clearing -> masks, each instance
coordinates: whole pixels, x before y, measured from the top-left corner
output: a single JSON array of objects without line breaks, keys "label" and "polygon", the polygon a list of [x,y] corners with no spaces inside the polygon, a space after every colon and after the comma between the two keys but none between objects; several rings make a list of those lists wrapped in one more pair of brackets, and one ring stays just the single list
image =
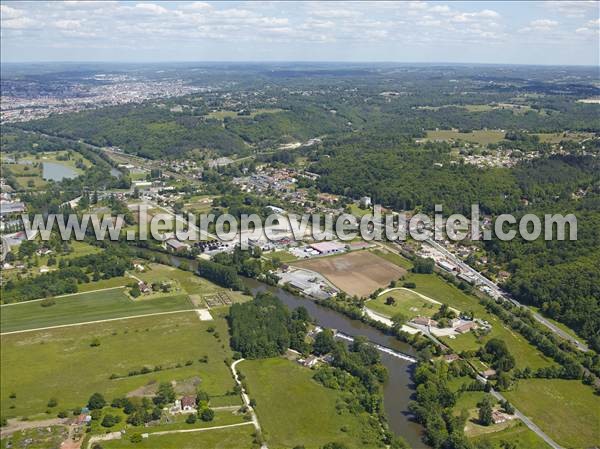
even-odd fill
[{"label": "clearing", "polygon": [[[440,305],[432,301],[427,299],[412,291],[405,289],[397,289],[383,293],[375,299],[367,301],[365,305],[369,308],[388,317],[392,317],[399,312],[409,319],[419,316],[425,316],[430,317],[436,313],[439,309]],[[389,305],[385,303],[389,297],[393,298],[395,303]]]}]

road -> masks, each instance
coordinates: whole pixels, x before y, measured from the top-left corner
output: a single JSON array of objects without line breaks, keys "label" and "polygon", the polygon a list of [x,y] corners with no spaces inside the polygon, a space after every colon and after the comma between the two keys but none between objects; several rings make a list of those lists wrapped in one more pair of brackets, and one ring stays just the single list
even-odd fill
[{"label": "road", "polygon": [[[517,306],[521,306],[526,307],[503,291],[497,284],[487,278],[479,272],[468,265],[455,255],[449,251],[443,246],[431,239],[429,239],[424,242],[440,252],[461,269],[461,271],[474,277],[478,283],[488,287],[497,297],[510,302]],[[588,347],[570,334],[561,329],[549,321],[540,314],[528,308],[536,320],[561,338],[570,342],[581,351],[588,352]]]}]

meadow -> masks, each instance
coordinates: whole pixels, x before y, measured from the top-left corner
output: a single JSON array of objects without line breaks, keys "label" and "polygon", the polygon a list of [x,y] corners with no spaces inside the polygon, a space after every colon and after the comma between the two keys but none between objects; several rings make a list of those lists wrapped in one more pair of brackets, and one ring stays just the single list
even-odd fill
[{"label": "meadow", "polygon": [[[222,397],[235,385],[225,360],[232,356],[229,347],[227,325],[224,319],[218,318],[213,321],[200,321],[194,311],[167,315],[137,318],[41,331],[37,331],[1,336],[0,341],[2,375],[0,381],[0,404],[4,417],[44,415],[50,398],[57,398],[58,406],[50,410],[50,415],[55,416],[58,411],[84,406],[92,393],[99,392],[109,399],[131,393],[150,391],[161,381],[178,381],[182,385],[195,379],[199,381],[199,386],[213,396]],[[128,376],[129,372],[147,367],[152,370],[157,366],[163,367],[160,371]],[[232,404],[239,404],[238,396],[230,396]],[[110,379],[113,373],[118,377]]]},{"label": "meadow", "polygon": [[139,443],[132,443],[126,439],[103,442],[102,447],[106,449],[126,449],[130,448],[143,449],[162,449],[166,448],[189,449],[207,448],[222,449],[248,449],[256,447],[253,442],[254,427],[250,425],[229,428],[209,430],[205,431],[154,436],[150,436]]},{"label": "meadow", "polygon": [[367,417],[353,415],[345,411],[337,413],[336,404],[342,399],[342,393],[336,390],[326,388],[312,379],[314,371],[303,367],[294,362],[281,358],[246,360],[239,364],[239,371],[245,376],[250,398],[256,401],[256,411],[263,430],[263,434],[270,448],[292,448],[298,445],[303,445],[308,449],[315,449],[329,442],[334,441],[345,444],[349,448],[359,448],[374,447],[374,442],[364,441],[367,433],[365,428]]},{"label": "meadow", "polygon": [[427,131],[427,140],[433,141],[460,140],[483,145],[499,142],[504,139],[505,132],[498,130],[475,130],[469,133],[465,133],[454,130],[437,130],[433,131]]},{"label": "meadow", "polygon": [[504,449],[507,443],[513,444],[517,449],[550,449],[549,445],[521,422],[518,422],[513,425],[503,430],[479,436],[473,439],[476,443],[487,442],[492,446],[485,446],[491,449]]},{"label": "meadow", "polygon": [[[439,304],[427,300],[420,296],[414,292],[407,290],[394,290],[381,294],[377,298],[368,301],[365,305],[369,308],[379,313],[392,318],[395,314],[400,313],[408,319],[419,316],[425,316],[430,317],[436,313],[440,308]],[[391,297],[395,300],[395,304],[386,304],[387,299]]]},{"label": "meadow", "polygon": [[507,399],[532,420],[554,440],[565,447],[582,448],[594,447],[600,445],[600,398],[594,394],[592,388],[576,380],[550,379],[527,379],[519,381],[516,389],[504,393]]},{"label": "meadow", "polygon": [[122,288],[115,288],[110,290],[77,294],[52,299],[53,305],[47,306],[48,300],[25,302],[2,306],[0,317],[0,326],[2,333],[22,330],[116,318],[154,313],[190,309],[194,308],[186,295],[177,295],[152,299],[145,299],[141,297],[135,300],[128,299]]}]

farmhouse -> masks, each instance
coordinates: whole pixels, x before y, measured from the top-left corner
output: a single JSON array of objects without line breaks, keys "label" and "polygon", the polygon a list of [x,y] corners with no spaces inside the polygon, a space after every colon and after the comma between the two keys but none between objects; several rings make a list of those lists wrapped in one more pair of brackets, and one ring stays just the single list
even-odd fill
[{"label": "farmhouse", "polygon": [[462,334],[469,332],[471,329],[475,329],[479,326],[473,321],[469,321],[465,323],[456,327],[455,330],[457,333]]},{"label": "farmhouse", "polygon": [[509,420],[510,418],[505,414],[499,411],[493,411],[492,414],[492,420],[494,424],[500,424],[505,422]]},{"label": "farmhouse", "polygon": [[433,327],[437,326],[437,321],[427,317],[422,317],[418,316],[420,317],[416,317],[411,320],[414,324],[426,326],[433,326]]},{"label": "farmhouse", "polygon": [[181,408],[183,412],[196,412],[196,398],[193,396],[184,396],[181,400]]},{"label": "farmhouse", "polygon": [[456,354],[446,354],[448,355],[444,355],[444,361],[448,363],[450,363],[459,359],[460,357]]},{"label": "farmhouse", "polygon": [[330,242],[326,241],[324,242],[320,242],[309,245],[309,246],[321,255],[326,255],[340,253],[345,251],[345,245],[335,241]]},{"label": "farmhouse", "polygon": [[493,369],[488,369],[486,370],[481,372],[481,375],[487,379],[489,379],[496,376],[496,371]]}]

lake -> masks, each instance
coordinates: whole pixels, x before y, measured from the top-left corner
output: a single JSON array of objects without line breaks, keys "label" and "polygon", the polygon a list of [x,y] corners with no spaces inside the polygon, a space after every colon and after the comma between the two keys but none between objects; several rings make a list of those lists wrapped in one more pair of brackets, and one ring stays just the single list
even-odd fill
[{"label": "lake", "polygon": [[57,181],[61,181],[66,178],[70,179],[75,178],[79,175],[74,169],[65,165],[57,163],[51,162],[43,162],[43,179]]}]

